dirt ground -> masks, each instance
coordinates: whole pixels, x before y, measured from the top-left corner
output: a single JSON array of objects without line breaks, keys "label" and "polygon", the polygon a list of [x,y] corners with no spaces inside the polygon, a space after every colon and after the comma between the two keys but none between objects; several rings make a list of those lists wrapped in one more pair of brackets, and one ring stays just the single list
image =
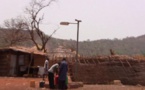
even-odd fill
[{"label": "dirt ground", "polygon": [[[10,77],[0,77],[0,90],[50,90],[50,89],[46,87],[47,88],[40,88],[39,86],[39,82],[43,79],[39,78],[26,78]],[[145,86],[139,86],[141,85],[136,86],[132,86],[118,85],[83,85],[83,87],[76,88],[72,89],[67,89],[70,90],[145,90]],[[33,81],[35,81],[35,86],[33,87],[34,86],[30,86],[30,83]],[[48,83],[47,79],[46,81],[45,81],[47,85]]]}]

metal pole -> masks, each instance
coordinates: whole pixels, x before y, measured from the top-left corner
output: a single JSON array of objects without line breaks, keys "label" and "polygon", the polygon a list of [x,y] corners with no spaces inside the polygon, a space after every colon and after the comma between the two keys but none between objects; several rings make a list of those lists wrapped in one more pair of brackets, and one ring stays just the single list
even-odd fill
[{"label": "metal pole", "polygon": [[78,23],[65,22],[61,22],[60,25],[66,25],[73,24],[77,24],[77,37],[76,50],[76,55],[75,66],[76,64],[75,69],[75,75],[74,75],[77,81],[78,66],[79,61],[78,58],[78,54],[79,40],[79,23],[83,21],[75,19],[75,21]]},{"label": "metal pole", "polygon": [[77,20],[77,38],[76,51],[76,61],[78,64],[78,52],[79,40],[79,23],[82,21],[80,20],[75,19],[76,22]]},{"label": "metal pole", "polygon": [[79,23],[82,21],[80,20],[75,19],[76,22],[77,20],[77,38],[76,51],[76,80],[78,80],[78,76],[77,78],[78,74],[77,76],[78,72],[78,62],[79,64],[78,59],[78,52],[79,40]]}]

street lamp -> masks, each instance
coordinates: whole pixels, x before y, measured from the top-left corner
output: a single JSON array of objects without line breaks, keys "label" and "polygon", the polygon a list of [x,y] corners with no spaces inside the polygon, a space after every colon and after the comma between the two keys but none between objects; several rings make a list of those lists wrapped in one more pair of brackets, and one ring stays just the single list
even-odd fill
[{"label": "street lamp", "polygon": [[[83,21],[75,19],[76,22],[78,23],[71,23],[71,22],[60,22],[60,25],[69,25],[69,24],[77,24],[76,64],[78,64],[78,42],[79,42],[79,23]],[[77,67],[76,67],[76,72],[77,72]],[[76,65],[77,66],[77,65]]]},{"label": "street lamp", "polygon": [[66,25],[73,24],[77,24],[77,38],[76,51],[76,62],[78,62],[78,48],[79,36],[79,23],[82,21],[80,20],[75,19],[75,21],[78,23],[65,22],[60,22],[60,25]]}]

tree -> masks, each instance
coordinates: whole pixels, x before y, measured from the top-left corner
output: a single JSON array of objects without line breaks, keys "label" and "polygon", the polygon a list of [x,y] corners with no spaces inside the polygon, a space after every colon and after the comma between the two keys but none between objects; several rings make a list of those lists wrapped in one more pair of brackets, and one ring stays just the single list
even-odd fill
[{"label": "tree", "polygon": [[22,17],[16,17],[18,18],[14,18],[7,20],[4,21],[4,27],[3,28],[6,28],[2,30],[2,29],[1,27],[1,32],[4,34],[0,36],[2,37],[1,38],[5,41],[7,47],[8,46],[12,46],[17,45],[17,44],[22,42],[25,41],[30,40],[29,36],[27,34],[23,34],[25,33],[21,31],[24,30],[25,26],[25,22],[23,21]]},{"label": "tree", "polygon": [[[40,15],[40,13],[44,8],[49,7],[52,2],[57,1],[55,0],[49,0],[51,1],[43,0],[32,0],[29,5],[26,9],[26,13],[27,13],[29,17],[29,21],[27,21],[31,23],[27,23],[28,28],[27,28],[30,34],[31,39],[34,43],[38,50],[44,51],[44,52],[46,51],[46,47],[45,47],[48,41],[51,37],[56,31],[58,29],[54,30],[54,32],[49,36],[48,36],[43,32],[42,31],[40,28],[40,24],[41,24],[44,18],[44,14],[42,15]],[[34,33],[36,32],[41,41],[41,47],[40,44],[36,41],[35,37],[36,37]]]}]

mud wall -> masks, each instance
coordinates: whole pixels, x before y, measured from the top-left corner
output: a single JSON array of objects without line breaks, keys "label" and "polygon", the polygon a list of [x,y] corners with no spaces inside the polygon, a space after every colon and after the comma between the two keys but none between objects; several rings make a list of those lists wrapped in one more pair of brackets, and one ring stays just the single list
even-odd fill
[{"label": "mud wall", "polygon": [[140,60],[129,57],[119,56],[111,56],[107,57],[91,58],[86,58],[80,59],[77,63],[69,64],[70,70],[70,74],[73,81],[81,81],[88,84],[109,84],[113,83],[114,80],[121,80],[122,85],[123,84],[130,85],[135,85],[139,84],[141,85],[145,85],[145,60]]}]

